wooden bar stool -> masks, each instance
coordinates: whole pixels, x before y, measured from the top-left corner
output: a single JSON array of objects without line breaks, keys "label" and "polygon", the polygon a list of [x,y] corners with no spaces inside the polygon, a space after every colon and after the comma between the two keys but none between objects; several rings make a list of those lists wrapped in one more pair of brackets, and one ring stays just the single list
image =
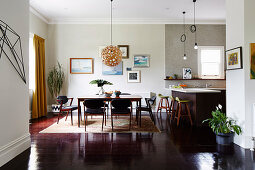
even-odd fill
[{"label": "wooden bar stool", "polygon": [[[161,114],[162,109],[165,109],[168,116],[169,108],[169,104],[168,100],[169,96],[164,96],[161,94],[158,95],[158,96],[160,99],[158,106],[157,112],[157,116],[159,111],[160,111],[160,116]],[[165,106],[164,104],[165,102]]]},{"label": "wooden bar stool", "polygon": [[[179,126],[180,117],[189,117],[190,122],[191,126],[193,125],[191,116],[189,106],[188,108],[188,103],[191,101],[187,100],[180,100],[177,96],[175,99],[177,102],[177,107],[175,117],[177,120],[177,126]],[[182,105],[186,106],[185,107],[185,112],[182,111]]]},{"label": "wooden bar stool", "polygon": [[176,101],[174,97],[173,96],[169,96],[169,97],[171,101],[169,109],[169,117],[171,114],[171,121],[173,118],[174,115],[175,117],[176,112],[175,108],[174,110],[175,106],[175,103]]}]

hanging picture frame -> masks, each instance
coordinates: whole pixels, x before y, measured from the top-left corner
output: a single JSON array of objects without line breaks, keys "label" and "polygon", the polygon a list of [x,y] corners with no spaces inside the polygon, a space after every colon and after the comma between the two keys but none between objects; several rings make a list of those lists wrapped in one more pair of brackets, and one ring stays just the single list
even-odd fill
[{"label": "hanging picture frame", "polygon": [[243,68],[242,57],[242,47],[236,47],[238,48],[234,48],[226,51],[226,69],[229,70],[241,69]]},{"label": "hanging picture frame", "polygon": [[127,73],[128,79],[128,83],[140,83],[141,81],[141,75],[140,71],[128,71]]},{"label": "hanging picture frame", "polygon": [[150,56],[148,55],[134,55],[133,59],[133,63],[134,67],[149,67],[150,65]]},{"label": "hanging picture frame", "polygon": [[129,45],[118,45],[117,47],[121,50],[122,54],[122,59],[128,59],[129,57]]},{"label": "hanging picture frame", "polygon": [[250,43],[250,79],[255,79],[255,43]]},{"label": "hanging picture frame", "polygon": [[70,58],[70,74],[93,74],[93,69],[94,71],[93,64],[93,58]]},{"label": "hanging picture frame", "polygon": [[192,79],[192,73],[191,68],[183,68],[183,79]]},{"label": "hanging picture frame", "polygon": [[108,66],[103,63],[102,64],[102,74],[105,75],[123,75],[123,62],[121,62],[116,66],[112,67]]}]

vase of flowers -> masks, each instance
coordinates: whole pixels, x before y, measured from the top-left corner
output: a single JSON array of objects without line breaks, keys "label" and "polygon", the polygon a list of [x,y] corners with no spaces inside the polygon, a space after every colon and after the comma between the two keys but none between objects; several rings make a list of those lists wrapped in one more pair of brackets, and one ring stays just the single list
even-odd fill
[{"label": "vase of flowers", "polygon": [[98,93],[99,95],[103,95],[105,92],[105,90],[103,88],[104,85],[114,85],[110,82],[102,79],[96,79],[98,80],[93,80],[89,83],[92,84],[97,84],[98,87],[100,87],[100,89]]}]

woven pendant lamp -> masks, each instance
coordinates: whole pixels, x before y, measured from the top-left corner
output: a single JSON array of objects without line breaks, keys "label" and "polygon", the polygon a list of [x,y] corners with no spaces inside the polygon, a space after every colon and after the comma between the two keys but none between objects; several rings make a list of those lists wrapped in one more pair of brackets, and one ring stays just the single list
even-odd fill
[{"label": "woven pendant lamp", "polygon": [[116,46],[113,46],[112,43],[112,1],[114,0],[110,0],[111,2],[111,45],[104,48],[101,54],[102,58],[102,62],[106,65],[112,67],[117,66],[122,60],[122,53],[120,49]]}]

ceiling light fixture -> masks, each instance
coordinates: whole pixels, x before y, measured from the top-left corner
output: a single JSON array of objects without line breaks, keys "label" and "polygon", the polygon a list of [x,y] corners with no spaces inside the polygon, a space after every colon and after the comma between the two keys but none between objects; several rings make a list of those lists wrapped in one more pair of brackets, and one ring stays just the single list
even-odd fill
[{"label": "ceiling light fixture", "polygon": [[196,0],[193,0],[194,4],[194,24],[190,26],[190,31],[193,33],[195,33],[195,42],[194,49],[198,49],[197,38],[197,34],[196,19]]},{"label": "ceiling light fixture", "polygon": [[113,46],[112,43],[112,9],[113,11],[112,2],[114,0],[110,0],[111,2],[111,45],[104,48],[101,54],[102,56],[102,62],[106,65],[112,67],[117,66],[122,60],[122,53],[121,51],[117,46]]},{"label": "ceiling light fixture", "polygon": [[184,10],[183,15],[183,33],[180,40],[182,41],[180,42],[183,42],[184,49],[184,53],[183,58],[185,60],[187,60],[186,49],[186,37],[187,39],[185,30],[186,26],[185,21],[185,16],[186,12]]}]

